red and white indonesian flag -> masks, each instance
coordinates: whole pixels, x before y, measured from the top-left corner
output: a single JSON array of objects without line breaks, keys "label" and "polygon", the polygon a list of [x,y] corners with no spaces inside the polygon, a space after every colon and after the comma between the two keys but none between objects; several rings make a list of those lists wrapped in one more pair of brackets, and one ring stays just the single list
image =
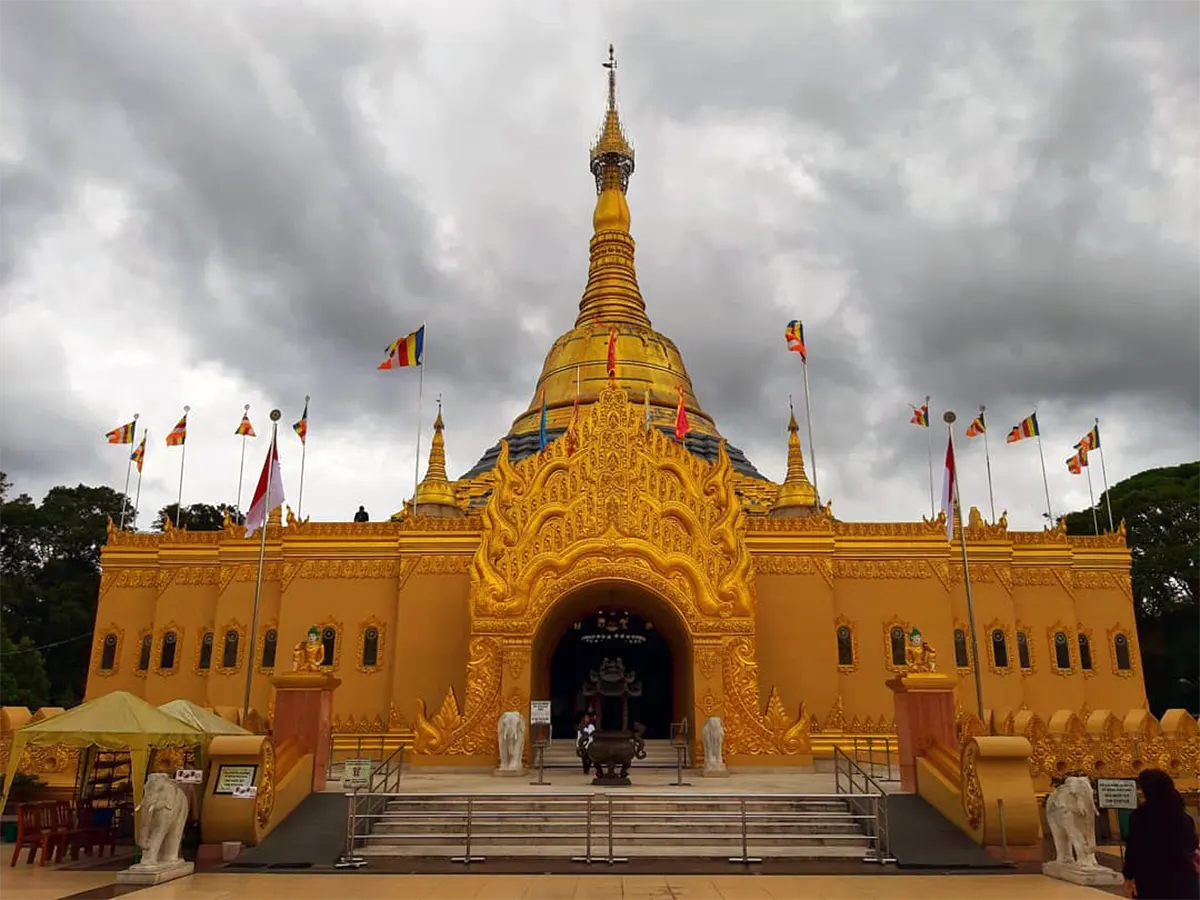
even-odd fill
[{"label": "red and white indonesian flag", "polygon": [[945,466],[942,501],[942,509],[946,518],[947,541],[953,541],[954,523],[954,509],[957,490],[957,478],[955,460],[952,440],[948,438]]},{"label": "red and white indonesian flag", "polygon": [[250,538],[259,528],[264,527],[271,512],[281,507],[285,501],[285,494],[277,448],[276,439],[273,439],[253,496],[252,502],[245,519],[245,537]]}]

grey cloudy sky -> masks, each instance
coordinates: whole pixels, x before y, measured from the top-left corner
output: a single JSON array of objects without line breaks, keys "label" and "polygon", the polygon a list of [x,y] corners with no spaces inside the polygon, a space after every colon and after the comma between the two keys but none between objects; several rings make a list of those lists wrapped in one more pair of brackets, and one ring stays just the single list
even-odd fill
[{"label": "grey cloudy sky", "polygon": [[[137,410],[152,434],[142,490],[143,519],[177,493],[180,451],[162,446],[184,403],[192,405],[184,502],[233,500],[241,445],[233,433],[245,402],[261,436],[273,405],[291,422],[312,393],[304,507],[316,519],[347,519],[360,502],[381,519],[412,493],[417,385],[415,372],[378,373],[385,344],[428,318],[425,420],[443,393],[451,474],[465,472],[529,404],[546,349],[573,321],[585,280],[594,190],[586,155],[603,110],[605,45],[617,44],[622,115],[639,154],[629,194],[641,284],[653,323],[680,346],[702,405],[767,476],[782,478],[788,394],[803,391],[798,357],[784,352],[783,325],[794,316],[806,320],[821,489],[844,519],[912,519],[929,511],[925,432],[908,424],[908,403],[932,393],[935,419],[949,406],[966,422],[980,402],[988,405],[996,500],[1014,527],[1037,528],[1044,504],[1036,444],[1004,445],[1005,432],[1038,405],[1055,513],[1087,506],[1087,486],[1062,464],[1095,415],[1102,419],[1110,483],[1142,469],[1196,458],[1200,439],[1200,22],[1196,3],[718,3],[139,3],[7,2],[0,4],[0,340],[4,413],[0,463],[20,489],[39,497],[54,483],[122,483],[126,455],[102,436]],[[982,445],[960,441],[964,502],[987,508]],[[292,505],[298,489],[300,444],[288,430],[280,446]],[[267,442],[250,442],[246,480],[253,482]],[[935,432],[938,487],[944,431]]]}]

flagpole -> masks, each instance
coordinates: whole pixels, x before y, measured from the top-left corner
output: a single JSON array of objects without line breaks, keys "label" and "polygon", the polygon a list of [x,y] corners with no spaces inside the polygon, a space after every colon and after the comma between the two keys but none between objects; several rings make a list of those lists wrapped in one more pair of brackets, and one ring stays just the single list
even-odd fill
[{"label": "flagpole", "polygon": [[[414,455],[414,480],[413,511],[414,517],[416,512],[415,504],[417,489],[419,485],[419,473],[423,409],[423,389],[425,365],[425,347],[427,332],[423,332],[422,345],[419,368],[418,412],[416,434],[416,447]],[[423,322],[421,328],[426,330],[427,322]]]},{"label": "flagpole", "polygon": [[926,394],[925,401],[926,425],[927,430],[928,446],[929,491],[931,506],[931,518],[937,515],[934,497],[934,488],[932,458],[932,431],[929,421],[929,412],[930,396]]},{"label": "flagpole", "polygon": [[[128,490],[131,471],[132,453],[127,460],[127,467],[124,490],[123,491],[123,501],[119,528],[123,531],[125,522],[128,505]],[[135,413],[133,420],[133,426],[131,445],[136,448],[136,423],[141,413]]]},{"label": "flagpole", "polygon": [[[134,526],[136,531],[136,520],[140,506],[140,491],[142,480],[142,467],[144,464],[144,453],[141,461],[142,466],[139,466],[139,476],[137,482],[135,500],[133,512],[135,525]],[[143,439],[148,444],[148,429],[144,434]]]},{"label": "flagpole", "polygon": [[[985,448],[985,456],[987,476],[989,492],[989,501],[992,523],[995,524],[996,520],[994,505],[994,501],[992,475],[990,464],[990,453],[988,443],[986,419],[984,421],[984,429],[983,433]],[[981,404],[979,408],[981,419],[984,415],[985,411],[985,406]]]},{"label": "flagpole", "polygon": [[[812,472],[812,482],[818,505],[820,501],[817,474],[817,463],[815,457],[815,448],[813,436],[809,382],[806,357],[802,361],[805,396],[807,426],[810,448],[809,452]],[[932,497],[932,481],[931,483],[931,499]]]},{"label": "flagpole", "polygon": [[[1097,450],[1100,457],[1102,473],[1110,532],[1115,532],[1112,513],[1111,501],[1104,461],[1104,455],[1101,442],[1098,442]],[[1098,437],[1099,420],[1095,418],[1095,426]]]},{"label": "flagpole", "polygon": [[[954,508],[950,515],[957,509],[960,522],[959,534],[964,572],[964,579],[969,631],[970,631],[974,681],[979,719],[984,721],[984,708],[979,653],[969,567],[966,532],[966,522],[962,513],[956,462],[953,476],[954,498]],[[954,411],[948,411],[942,416],[947,425],[950,450],[953,458],[954,449],[952,425],[956,418]]]},{"label": "flagpole", "polygon": [[[1039,450],[1039,455],[1043,477],[1044,488],[1047,505],[1047,513],[1051,529],[1055,526],[1055,521],[1053,517],[1049,490],[1041,438],[1039,425],[1037,432],[1037,442]],[[1036,415],[1036,406],[1032,412]]]},{"label": "flagpole", "polygon": [[307,417],[308,405],[312,395],[306,395],[304,411],[305,417],[305,437],[302,441],[302,455],[297,504],[297,517],[302,517],[302,505],[307,443]]},{"label": "flagpole", "polygon": [[1094,528],[1094,534],[1099,535],[1098,517],[1097,516],[1092,483],[1090,476],[1090,467],[1084,466],[1089,489],[1089,495],[1090,505]]},{"label": "flagpole", "polygon": [[[247,436],[244,432],[242,435],[241,459],[239,469],[239,474],[236,509],[241,513],[241,500],[243,484],[244,466]],[[248,413],[250,404],[245,404],[244,409],[244,418]]]},{"label": "flagpole", "polygon": [[259,618],[265,558],[265,546],[271,510],[270,497],[273,461],[276,453],[278,422],[281,417],[281,410],[273,409],[270,414],[272,425],[272,440],[269,452],[264,502],[264,520],[260,527],[260,545],[251,624],[246,662],[246,677],[244,690],[242,724],[245,728],[250,708],[252,681],[255,665],[257,625]]},{"label": "flagpole", "polygon": [[[184,471],[186,456],[186,424],[184,439],[182,446],[179,485],[177,500],[177,511],[175,527],[179,528],[183,528],[183,519],[182,494],[184,478]],[[190,410],[190,406],[186,405],[184,407],[185,419]]]}]

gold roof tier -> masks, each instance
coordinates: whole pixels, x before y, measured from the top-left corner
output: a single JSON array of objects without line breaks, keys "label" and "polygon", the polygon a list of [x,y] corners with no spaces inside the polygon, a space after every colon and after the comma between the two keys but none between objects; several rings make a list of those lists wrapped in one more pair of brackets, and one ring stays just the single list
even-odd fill
[{"label": "gold roof tier", "polygon": [[442,517],[462,515],[457,503],[454,489],[447,476],[445,457],[444,425],[442,417],[441,402],[439,398],[437,416],[433,425],[434,432],[431,444],[426,475],[417,487],[414,499],[415,515]]},{"label": "gold roof tier", "polygon": [[808,515],[818,507],[818,497],[814,487],[807,477],[805,470],[802,449],[799,437],[799,428],[794,413],[794,408],[789,410],[787,472],[771,511],[771,516],[788,518]]}]

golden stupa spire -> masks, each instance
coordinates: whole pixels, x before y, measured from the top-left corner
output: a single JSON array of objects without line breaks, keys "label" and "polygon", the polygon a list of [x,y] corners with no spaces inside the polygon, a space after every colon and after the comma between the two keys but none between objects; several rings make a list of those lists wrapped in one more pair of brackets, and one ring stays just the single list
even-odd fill
[{"label": "golden stupa spire", "polygon": [[455,494],[447,475],[445,453],[444,426],[442,415],[440,395],[438,401],[438,412],[433,426],[434,432],[432,440],[426,476],[417,487],[414,502],[417,507],[428,506],[456,506]]},{"label": "golden stupa spire", "polygon": [[576,326],[591,324],[651,327],[637,281],[634,260],[635,243],[630,235],[630,212],[625,196],[634,167],[634,151],[623,130],[616,104],[616,61],[611,44],[608,61],[603,66],[608,69],[608,102],[603,123],[590,153],[590,167],[595,179],[598,196],[593,217],[594,234],[590,246],[589,278],[580,305]]},{"label": "golden stupa spire", "polygon": [[789,397],[789,409],[787,474],[772,509],[772,515],[781,516],[794,516],[803,515],[815,508],[819,501],[814,487],[808,479],[805,471],[801,444],[799,437],[799,427],[794,414],[794,408]]}]

